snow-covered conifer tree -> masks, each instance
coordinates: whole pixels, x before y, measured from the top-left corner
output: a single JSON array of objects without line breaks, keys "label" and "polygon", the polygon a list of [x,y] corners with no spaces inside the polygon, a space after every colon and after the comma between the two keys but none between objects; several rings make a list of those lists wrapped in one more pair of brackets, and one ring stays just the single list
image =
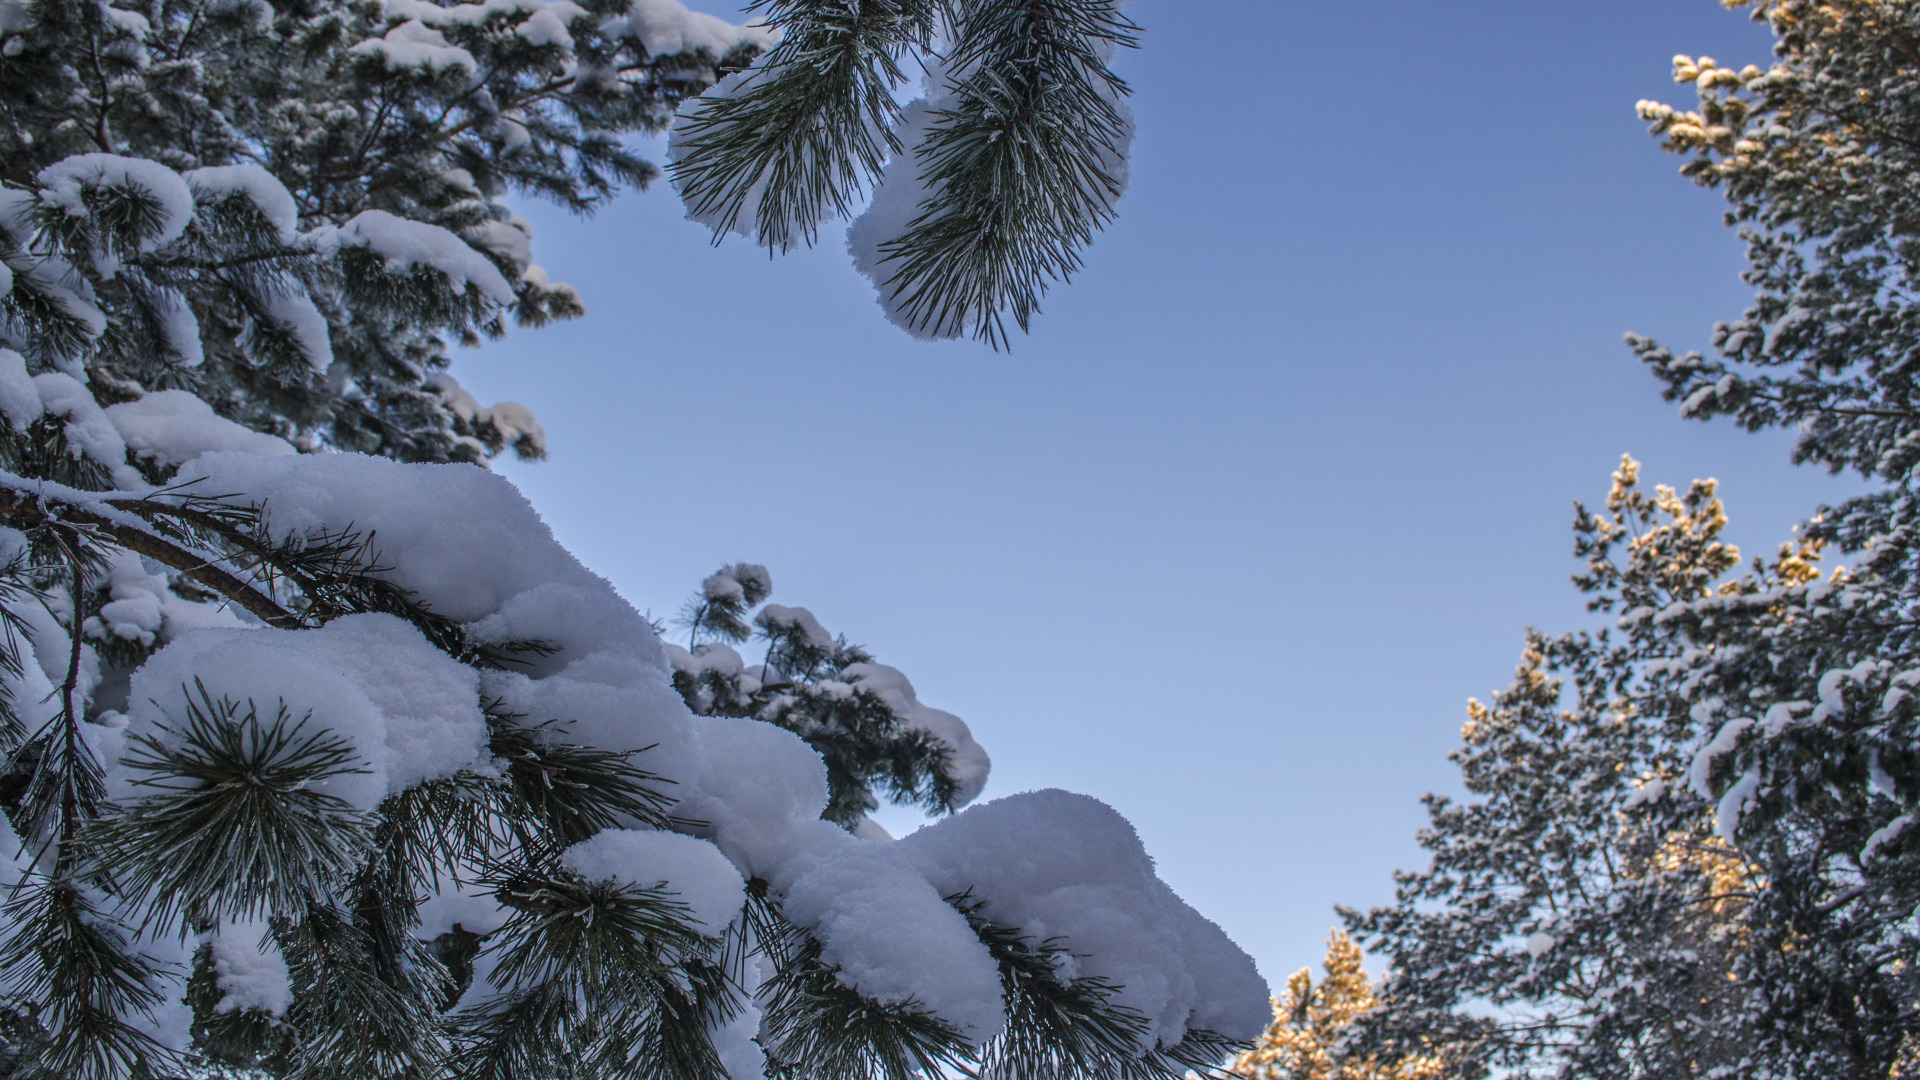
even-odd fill
[{"label": "snow-covered conifer tree", "polygon": [[[581,210],[652,173],[620,136],[665,127],[681,103],[735,69],[772,79],[820,54],[768,51],[778,34],[691,14],[670,0],[302,3],[3,0],[0,10],[0,682],[0,1073],[23,1077],[160,1077],[224,1070],[289,1077],[906,1077],[962,1068],[997,1076],[1155,1077],[1208,1068],[1261,1027],[1266,989],[1246,956],[1160,882],[1130,827],[1105,805],[1063,792],[1034,792],[972,807],[896,843],[849,833],[877,790],[949,811],[977,795],[986,761],[958,720],[919,704],[905,678],[825,633],[805,610],[765,604],[767,576],[739,566],[709,584],[692,645],[740,639],[750,609],[772,649],[746,702],[689,709],[655,628],[561,548],[511,485],[473,464],[509,447],[537,457],[543,434],[523,408],[479,405],[444,373],[448,345],[579,311],[571,290],[548,283],[505,199],[539,194]],[[1045,23],[1048,4],[1007,15],[1075,55],[1104,55],[1113,22]],[[963,43],[985,12],[958,4],[926,25]]]},{"label": "snow-covered conifer tree", "polygon": [[1418,1054],[1401,1060],[1343,1059],[1340,1046],[1354,1020],[1380,1003],[1364,968],[1361,950],[1346,933],[1335,930],[1330,936],[1324,962],[1326,977],[1316,985],[1311,969],[1303,968],[1289,977],[1282,996],[1274,1000],[1274,1019],[1252,1049],[1237,1057],[1231,1072],[1245,1080],[1439,1080],[1443,1064],[1437,1056]]},{"label": "snow-covered conifer tree", "polygon": [[[1889,1077],[1920,1066],[1914,975],[1920,959],[1912,918],[1920,900],[1920,716],[1914,696],[1920,579],[1915,540],[1920,409],[1916,176],[1920,168],[1920,5],[1909,0],[1759,0],[1741,4],[1776,34],[1774,63],[1733,69],[1706,57],[1675,56],[1674,79],[1698,91],[1697,109],[1642,102],[1639,111],[1695,181],[1724,193],[1747,248],[1751,307],[1714,330],[1712,355],[1674,352],[1640,336],[1629,341],[1689,418],[1729,417],[1746,429],[1797,430],[1796,460],[1866,477],[1874,490],[1812,515],[1796,542],[1743,577],[1717,580],[1704,554],[1690,555],[1615,515],[1580,526],[1593,571],[1581,583],[1617,623],[1602,634],[1535,640],[1517,685],[1472,719],[1460,758],[1474,803],[1434,803],[1431,870],[1403,877],[1399,903],[1354,921],[1396,964],[1379,1022],[1362,1025],[1376,1044],[1426,1034],[1466,1060],[1553,1076]],[[1700,531],[1706,490],[1660,507],[1662,536],[1688,521]],[[1678,570],[1698,572],[1678,589],[1649,587]],[[1815,558],[1836,547],[1848,561],[1823,573]],[[1619,567],[1608,552],[1630,540]]]}]

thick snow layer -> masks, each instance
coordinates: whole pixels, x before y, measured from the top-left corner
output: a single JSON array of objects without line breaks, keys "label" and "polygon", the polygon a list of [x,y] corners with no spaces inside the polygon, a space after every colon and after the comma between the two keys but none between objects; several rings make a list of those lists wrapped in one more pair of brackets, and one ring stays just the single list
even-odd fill
[{"label": "thick snow layer", "polygon": [[[352,743],[367,771],[332,777],[319,787],[359,808],[372,809],[385,797],[427,779],[450,776],[462,770],[492,771],[485,721],[481,712],[477,672],[435,648],[411,625],[393,616],[369,613],[342,617],[316,630],[198,630],[184,634],[154,655],[132,677],[128,738],[149,734],[166,745],[175,744],[197,680],[215,700],[252,701],[267,722],[283,701],[294,719],[310,716],[308,731],[326,729]],[[123,794],[135,791],[118,767],[110,775],[110,784]]]},{"label": "thick snow layer", "polygon": [[824,627],[808,608],[769,604],[761,610],[757,620],[770,629],[782,632],[797,632],[808,646],[817,650],[831,650],[836,644],[835,638]]},{"label": "thick snow layer", "polygon": [[196,368],[203,364],[204,354],[198,321],[183,296],[169,292],[157,297],[156,309],[160,328],[167,347],[175,356],[180,366]]},{"label": "thick snow layer", "polygon": [[338,227],[324,227],[309,234],[318,249],[333,252],[342,247],[365,247],[384,258],[389,271],[400,273],[414,266],[426,266],[447,276],[456,291],[471,285],[492,302],[503,306],[514,301],[514,291],[495,266],[456,234],[432,224],[404,219],[380,210],[367,210]]},{"label": "thick snow layer", "polygon": [[[687,138],[691,129],[690,122],[713,103],[746,93],[765,70],[762,66],[757,66],[728,75],[697,97],[683,103],[669,131],[667,157],[669,162],[676,165],[683,160],[688,150]],[[724,206],[703,209],[687,201],[687,193],[681,176],[676,173],[672,182],[685,207],[687,219],[707,227],[718,235],[726,230],[751,239],[757,232],[759,207],[768,183],[768,173],[762,172],[749,187],[731,221],[727,220]]]},{"label": "thick snow layer", "polygon": [[814,832],[822,851],[809,868],[782,891],[782,909],[789,918],[810,929],[822,944],[821,960],[838,968],[839,979],[872,999],[891,1004],[913,1001],[952,1024],[975,1044],[998,1035],[1006,1023],[997,964],[960,914],[943,900],[943,892],[898,855],[899,845],[861,840],[826,822],[816,822]]},{"label": "thick snow layer", "polygon": [[93,153],[71,156],[45,168],[37,174],[41,198],[75,216],[83,216],[90,212],[83,201],[85,188],[138,188],[158,203],[159,219],[155,232],[140,243],[141,251],[151,251],[178,238],[192,220],[194,205],[191,191],[180,175],[165,166],[149,160],[102,153]]},{"label": "thick snow layer", "polygon": [[298,215],[296,202],[282,183],[264,168],[250,163],[196,169],[181,174],[201,204],[215,204],[237,195],[247,199],[278,230],[281,241],[290,242],[296,234]]},{"label": "thick snow layer", "polygon": [[275,1017],[283,1016],[292,1002],[293,995],[287,964],[273,939],[270,928],[264,920],[223,921],[208,939],[216,984],[222,995],[213,1008],[216,1014],[256,1009]]},{"label": "thick snow layer", "polygon": [[0,348],[0,413],[4,414],[15,431],[23,432],[42,415],[44,408],[38,391],[26,368],[24,358],[13,350]]},{"label": "thick snow layer", "polygon": [[349,50],[352,54],[378,57],[387,69],[421,68],[437,74],[449,71],[459,71],[470,75],[478,68],[474,57],[465,49],[450,44],[442,33],[416,20],[409,20],[389,30],[383,37],[363,40]]},{"label": "thick snow layer", "polygon": [[273,295],[265,305],[267,316],[290,331],[314,370],[324,374],[333,360],[329,325],[325,317],[314,304],[310,297],[303,294]]},{"label": "thick snow layer", "polygon": [[216,415],[206,401],[186,390],[165,390],[149,393],[135,401],[109,406],[103,411],[126,444],[135,454],[169,465],[179,465],[207,452],[232,450],[267,455],[290,455],[296,452],[290,444],[274,436],[258,432]]},{"label": "thick snow layer", "polygon": [[662,886],[691,908],[693,920],[709,935],[719,935],[738,915],[745,901],[745,881],[731,862],[711,842],[676,833],[636,829],[608,829],[566,850],[561,862],[590,881],[610,880],[643,888]]},{"label": "thick snow layer", "polygon": [[545,453],[547,445],[545,430],[528,407],[516,402],[506,401],[485,407],[453,377],[444,373],[437,373],[425,379],[425,385],[441,394],[454,414],[467,423],[492,425],[507,445],[512,446],[524,441],[539,453]]},{"label": "thick snow layer", "polygon": [[746,44],[769,49],[778,39],[767,27],[755,25],[736,26],[710,14],[691,11],[677,0],[634,0],[625,16],[612,19],[602,25],[602,32],[611,37],[627,36],[637,39],[649,55],[654,57],[706,50],[717,59]]},{"label": "thick snow layer", "polygon": [[875,694],[897,715],[903,719],[905,728],[924,732],[938,739],[950,749],[948,774],[958,783],[954,805],[964,806],[978,796],[987,782],[991,763],[986,751],[973,738],[966,723],[954,714],[926,706],[919,702],[907,677],[895,667],[877,663],[861,663],[847,666],[843,673],[853,688]]},{"label": "thick snow layer", "polygon": [[107,467],[116,486],[124,490],[135,490],[147,486],[138,471],[126,464],[126,445],[122,437],[85,385],[70,375],[60,372],[46,372],[33,377],[33,385],[41,400],[44,414],[67,417],[62,429],[71,449]]},{"label": "thick snow layer", "polygon": [[1072,954],[1061,974],[1069,978],[1100,976],[1122,985],[1115,1002],[1139,1011],[1149,1021],[1148,1041],[1174,1045],[1191,1029],[1202,1028],[1245,1040],[1257,1036],[1271,1018],[1268,989],[1252,962],[1218,927],[1195,912],[1161,882],[1130,823],[1098,799],[1048,789],[991,801],[919,830],[883,849],[903,855],[944,896],[970,891],[988,920],[1019,929],[1036,942],[1058,937]]},{"label": "thick snow layer", "polygon": [[[789,918],[815,936],[842,981],[879,1002],[916,1002],[978,1042],[1004,1026],[998,966],[946,897],[971,890],[989,918],[1039,939],[1063,938],[1075,956],[1064,976],[1099,975],[1125,985],[1118,999],[1150,1019],[1149,1039],[1170,1044],[1197,1026],[1247,1038],[1267,1020],[1267,991],[1245,954],[1165,888],[1126,821],[1095,800],[1058,792],[1034,793],[978,807],[892,844],[862,839],[820,818],[829,794],[824,764],[798,735],[755,719],[694,717],[671,687],[666,653],[645,620],[561,547],[515,488],[497,474],[468,465],[418,465],[348,454],[269,456],[217,451],[188,462],[179,479],[203,478],[203,489],[266,502],[269,533],[277,537],[354,528],[373,531],[378,560],[399,583],[483,642],[545,641],[554,651],[481,674],[440,654],[409,625],[383,614],[345,617],[317,630],[197,630],[180,634],[134,675],[127,735],[154,734],[180,714],[185,684],[198,675],[214,695],[278,702],[353,741],[371,771],[328,781],[328,789],[362,807],[425,777],[488,767],[480,700],[497,699],[504,710],[563,725],[566,739],[617,750],[644,750],[635,763],[665,778],[688,835],[617,828],[570,850],[567,861],[585,875],[671,887],[713,931],[738,914],[743,878],[762,878]],[[423,915],[423,936],[460,924],[485,933],[505,914],[489,899],[444,884]],[[727,1036],[727,1065],[750,1079],[757,1067],[746,1039]],[[498,957],[481,954],[467,1004],[495,992],[489,977]],[[910,702],[910,687],[875,666],[861,678]],[[152,612],[129,610],[128,626],[144,629]],[[126,793],[126,777],[116,768],[109,790]]]}]

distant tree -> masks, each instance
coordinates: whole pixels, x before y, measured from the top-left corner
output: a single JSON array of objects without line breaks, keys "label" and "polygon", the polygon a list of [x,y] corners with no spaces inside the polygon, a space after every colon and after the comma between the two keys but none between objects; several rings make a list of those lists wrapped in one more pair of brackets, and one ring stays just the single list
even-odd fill
[{"label": "distant tree", "polygon": [[1364,968],[1362,952],[1346,933],[1336,930],[1330,935],[1325,960],[1326,978],[1316,985],[1308,968],[1292,974],[1281,997],[1274,1000],[1274,1020],[1252,1049],[1236,1058],[1231,1072],[1248,1080],[1434,1080],[1443,1074],[1438,1058],[1423,1055],[1383,1062],[1371,1058],[1354,1062],[1340,1056],[1341,1043],[1354,1019],[1379,1004]]},{"label": "distant tree", "polygon": [[[1720,516],[1710,485],[1653,499],[1649,517],[1623,469],[1606,516],[1575,522],[1588,572],[1576,581],[1613,625],[1592,633],[1532,638],[1518,681],[1488,708],[1474,707],[1459,758],[1472,802],[1431,799],[1430,869],[1402,876],[1397,905],[1349,918],[1357,933],[1394,962],[1381,1009],[1356,1025],[1359,1048],[1426,1034],[1445,1047],[1458,1071],[1575,1077],[1749,1076],[1875,1080],[1913,1070],[1920,1030],[1920,940],[1912,926],[1920,895],[1920,705],[1911,691],[1920,683],[1920,496],[1914,471],[1920,447],[1920,7],[1912,0],[1734,0],[1776,35],[1772,66],[1724,67],[1709,57],[1676,56],[1673,77],[1699,95],[1692,110],[1644,100],[1638,110],[1694,181],[1722,192],[1745,245],[1754,300],[1740,318],[1715,326],[1711,356],[1629,338],[1684,416],[1798,431],[1795,460],[1864,476],[1873,490],[1812,515],[1794,543],[1735,578],[1731,550],[1714,548]],[[1844,564],[1822,573],[1818,557],[1836,549]]]},{"label": "distant tree", "polygon": [[1576,510],[1576,549],[1588,562],[1578,585],[1614,626],[1552,637],[1530,632],[1516,680],[1487,704],[1470,700],[1458,761],[1470,802],[1427,796],[1430,822],[1420,841],[1433,857],[1427,870],[1399,874],[1396,904],[1368,912],[1347,911],[1349,926],[1393,965],[1380,991],[1381,1005],[1357,1025],[1356,1047],[1368,1054],[1430,1048],[1461,1076],[1490,1069],[1595,1080],[1693,1075],[1742,1061],[1750,994],[1737,975],[1745,936],[1740,924],[1761,875],[1715,827],[1714,804],[1690,788],[1688,777],[1701,729],[1686,701],[1685,641],[1669,620],[1687,606],[1737,589],[1761,592],[1808,580],[1818,545],[1789,546],[1746,581],[1728,581],[1740,554],[1719,538],[1727,520],[1712,481],[1696,482],[1687,493],[1640,488],[1638,464],[1628,457],[1615,475],[1605,514]]}]

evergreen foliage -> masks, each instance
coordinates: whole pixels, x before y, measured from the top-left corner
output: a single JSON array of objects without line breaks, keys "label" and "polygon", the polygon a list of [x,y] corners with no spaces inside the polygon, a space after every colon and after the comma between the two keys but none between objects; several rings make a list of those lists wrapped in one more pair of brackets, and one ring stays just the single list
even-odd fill
[{"label": "evergreen foliage", "polygon": [[[571,289],[547,283],[504,199],[533,194],[583,212],[653,175],[620,138],[665,127],[681,103],[746,65],[778,79],[769,32],[691,14],[672,0],[298,3],[0,0],[0,855],[0,1077],[88,1080],[198,1076],[905,1080],[960,1068],[985,1076],[1170,1077],[1212,1068],[1256,1030],[1247,1006],[1264,993],[1250,960],[1160,882],[1128,825],[1104,805],[1062,792],[1030,793],[951,817],[896,845],[848,835],[882,792],[945,814],[978,795],[988,763],[959,719],[920,704],[904,676],[825,632],[806,610],[771,605],[765,569],[736,565],[711,578],[688,613],[689,649],[668,654],[645,621],[561,548],[506,482],[471,465],[506,449],[539,457],[545,435],[520,406],[481,407],[445,373],[448,346],[580,312]],[[769,648],[755,675],[721,651],[757,632]],[[1024,872],[1010,852],[1052,851]]]},{"label": "evergreen foliage", "polygon": [[1274,999],[1274,1020],[1252,1049],[1238,1056],[1231,1071],[1246,1080],[1431,1080],[1441,1075],[1441,1062],[1430,1054],[1383,1062],[1377,1059],[1343,1060],[1340,1052],[1342,1039],[1356,1018],[1379,1005],[1379,1000],[1364,969],[1361,950],[1346,933],[1336,930],[1330,935],[1323,965],[1327,976],[1316,986],[1310,969],[1303,968],[1289,977],[1283,996]]},{"label": "evergreen foliage", "polygon": [[[826,763],[830,793],[826,817],[858,831],[867,812],[878,807],[877,787],[892,801],[919,805],[933,814],[949,813],[977,796],[987,776],[988,758],[956,716],[922,705],[899,670],[876,663],[867,651],[827,632],[809,610],[768,604],[749,620],[748,615],[772,594],[771,578],[765,567],[740,562],[723,568],[704,580],[701,592],[685,604],[680,621],[688,634],[688,648],[669,646],[676,688],[696,714],[757,718],[793,731],[815,749]],[[734,647],[756,636],[766,644],[762,663],[747,666]]]},{"label": "evergreen foliage", "polygon": [[[1920,800],[1912,655],[1920,590],[1915,541],[1915,278],[1920,266],[1912,222],[1920,91],[1920,6],[1905,0],[1764,0],[1739,4],[1774,30],[1776,61],[1769,67],[1723,68],[1710,58],[1675,57],[1675,81],[1697,88],[1697,110],[1642,101],[1639,111],[1696,182],[1723,191],[1746,246],[1754,302],[1740,318],[1715,327],[1711,357],[1628,339],[1686,416],[1797,430],[1796,460],[1863,475],[1875,490],[1812,515],[1796,540],[1737,576],[1711,483],[1646,496],[1630,461],[1617,476],[1605,515],[1578,515],[1576,551],[1588,564],[1576,582],[1610,627],[1561,637],[1531,635],[1518,679],[1489,706],[1472,706],[1459,759],[1471,802],[1430,799],[1429,870],[1402,875],[1397,904],[1348,919],[1394,966],[1382,1008],[1359,1024],[1353,1048],[1372,1050],[1430,1037],[1460,1075],[1667,1077],[1883,1078],[1915,1069],[1920,833],[1911,829]],[[1837,549],[1846,563],[1823,572],[1820,556]]]}]

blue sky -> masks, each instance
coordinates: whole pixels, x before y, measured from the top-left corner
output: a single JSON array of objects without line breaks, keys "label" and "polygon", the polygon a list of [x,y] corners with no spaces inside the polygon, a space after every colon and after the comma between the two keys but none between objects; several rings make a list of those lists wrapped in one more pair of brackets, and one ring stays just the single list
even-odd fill
[{"label": "blue sky", "polygon": [[1632,113],[1639,97],[1692,103],[1668,78],[1674,52],[1765,64],[1767,36],[1712,0],[1281,3],[1246,0],[1136,0],[1144,49],[1120,58],[1139,114],[1131,189],[1079,277],[1050,294],[1033,334],[999,355],[972,344],[920,345],[886,324],[833,232],[816,249],[775,260],[736,240],[714,249],[664,186],[625,197],[586,223],[532,204],[538,261],[583,292],[589,316],[460,355],[454,373],[482,398],[528,403],[551,432],[550,462],[503,465],[572,549],[641,608],[669,615],[707,572],[736,558],[769,564],[778,602],[802,606],[911,676],[923,700],[964,716],[996,762],[987,796],[1058,785],[1101,797],[1131,817],[1173,886],[1250,950],[1271,982],[1320,957],[1334,906],[1386,903],[1394,868],[1419,866],[1420,794],[1457,786],[1450,763],[1466,701],[1506,684],[1526,625],[1566,630],[1586,620],[1570,585],[1570,499],[1600,501],[1623,450],[1643,459],[1649,482],[1719,477],[1739,542],[1758,552],[1849,484],[1788,464],[1788,438],[1680,421],[1619,340],[1630,329],[1690,348],[1743,307],[1739,249],[1714,197],[1681,179]]}]

